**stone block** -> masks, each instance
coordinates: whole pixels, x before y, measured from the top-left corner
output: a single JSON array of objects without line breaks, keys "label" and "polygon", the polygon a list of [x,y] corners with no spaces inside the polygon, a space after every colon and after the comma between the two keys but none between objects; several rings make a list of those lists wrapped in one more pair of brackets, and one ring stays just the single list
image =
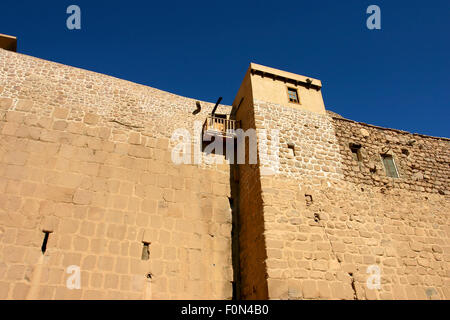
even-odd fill
[{"label": "stone block", "polygon": [[310,280],[306,280],[302,282],[302,287],[303,297],[306,299],[315,299],[319,298],[319,289],[318,289],[316,281]]},{"label": "stone block", "polygon": [[52,200],[56,202],[72,203],[75,190],[70,188],[59,187],[55,186],[47,186],[45,189],[45,193],[48,200]]},{"label": "stone block", "polygon": [[15,283],[12,292],[12,299],[17,300],[25,300],[29,292],[30,288],[31,287],[27,284],[21,283]]},{"label": "stone block", "polygon": [[13,99],[9,98],[0,98],[0,110],[7,110],[11,108],[13,104]]},{"label": "stone block", "polygon": [[69,113],[69,109],[65,108],[55,107],[55,108],[53,112],[53,117],[57,119],[67,119],[67,117]]},{"label": "stone block", "polygon": [[146,229],[142,231],[142,242],[148,244],[153,243],[151,242],[155,240],[155,235],[154,231],[149,229]]},{"label": "stone block", "polygon": [[12,111],[8,111],[6,114],[6,121],[9,122],[20,124],[23,123],[24,119],[24,113],[22,112]]},{"label": "stone block", "polygon": [[322,299],[330,299],[332,296],[331,289],[328,282],[326,281],[318,281],[317,284],[318,289],[319,293],[319,297]]},{"label": "stone block", "polygon": [[68,128],[68,123],[66,121],[62,120],[58,120],[53,123],[53,130],[62,131],[66,130],[67,126]]},{"label": "stone block", "polygon": [[105,278],[104,289],[117,289],[119,284],[119,276],[114,274],[106,274]]},{"label": "stone block", "polygon": [[28,154],[27,153],[20,150],[13,150],[5,155],[4,160],[5,163],[10,164],[22,166],[26,164],[28,158]]},{"label": "stone block", "polygon": [[141,144],[141,134],[138,132],[130,132],[129,135],[128,142],[131,144],[137,145]]},{"label": "stone block", "polygon": [[92,199],[92,192],[87,191],[78,189],[78,190],[75,191],[73,198],[73,203],[81,205],[87,205],[91,203]]},{"label": "stone block", "polygon": [[28,112],[32,109],[33,105],[33,101],[32,100],[24,99],[19,99],[16,105],[16,110]]},{"label": "stone block", "polygon": [[10,288],[10,284],[9,283],[4,281],[0,281],[0,299],[2,300],[6,300],[8,297],[9,292]]},{"label": "stone block", "polygon": [[84,123],[85,123],[89,125],[95,125],[97,124],[99,120],[99,116],[95,114],[91,113],[86,113],[84,117]]},{"label": "stone block", "polygon": [[14,136],[16,133],[19,127],[19,124],[15,123],[14,123],[9,122],[5,123],[1,131],[3,135],[10,136]]},{"label": "stone block", "polygon": [[41,221],[41,225],[40,227],[43,232],[49,232],[51,233],[56,231],[59,224],[59,218],[52,216],[44,216]]}]

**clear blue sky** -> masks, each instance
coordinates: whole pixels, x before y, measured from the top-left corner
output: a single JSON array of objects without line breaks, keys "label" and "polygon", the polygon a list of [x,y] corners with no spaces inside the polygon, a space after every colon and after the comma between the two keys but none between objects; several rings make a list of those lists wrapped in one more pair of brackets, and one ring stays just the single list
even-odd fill
[{"label": "clear blue sky", "polygon": [[[425,134],[450,137],[450,60],[450,1],[397,1],[366,0],[324,1],[212,1],[107,1],[79,0],[40,1],[2,0],[0,15],[0,32],[19,37],[18,52],[110,75],[189,97],[214,102],[222,95],[226,104],[232,103],[249,63],[253,62],[320,79],[323,83],[323,96],[327,108],[353,120]],[[82,30],[70,32],[66,27],[66,8],[72,4],[80,5],[82,13]],[[366,27],[366,9],[371,3],[381,7],[381,30],[370,31]]]}]

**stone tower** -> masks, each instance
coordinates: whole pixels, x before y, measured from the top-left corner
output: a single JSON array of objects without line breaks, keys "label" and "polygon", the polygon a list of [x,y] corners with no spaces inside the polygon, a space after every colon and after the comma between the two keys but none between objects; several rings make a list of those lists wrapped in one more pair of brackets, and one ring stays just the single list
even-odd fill
[{"label": "stone tower", "polygon": [[258,133],[258,165],[237,164],[240,179],[237,187],[240,200],[238,224],[240,252],[240,291],[242,299],[450,299],[450,281],[448,271],[449,256],[450,158],[449,139],[425,136],[351,121],[325,110],[321,92],[321,82],[317,80],[251,63],[235,100],[232,113],[245,129],[254,128]]}]

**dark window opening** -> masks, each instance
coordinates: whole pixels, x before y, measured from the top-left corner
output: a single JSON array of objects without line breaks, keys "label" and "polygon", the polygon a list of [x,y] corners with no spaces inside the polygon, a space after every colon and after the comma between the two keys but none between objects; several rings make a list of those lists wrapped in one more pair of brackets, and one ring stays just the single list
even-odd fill
[{"label": "dark window opening", "polygon": [[314,220],[316,223],[320,222],[321,218],[320,220],[320,215],[318,213],[314,213]]},{"label": "dark window opening", "polygon": [[353,160],[360,162],[362,161],[361,150],[361,146],[362,145],[358,144],[351,143],[350,145],[350,149],[352,153]]},{"label": "dark window opening", "polygon": [[288,91],[289,101],[295,103],[299,103],[298,93],[297,89],[292,88],[288,88]]},{"label": "dark window opening", "polygon": [[296,156],[295,149],[295,145],[292,143],[288,143],[288,146],[290,154],[295,157]]},{"label": "dark window opening", "polygon": [[45,254],[47,247],[47,245],[49,237],[50,232],[48,231],[43,231],[45,235],[44,234],[44,238],[41,249],[42,253]]},{"label": "dark window opening", "polygon": [[313,203],[313,200],[312,195],[305,194],[305,197],[306,205],[309,206]]},{"label": "dark window opening", "polygon": [[199,101],[196,101],[196,110],[195,110],[191,113],[194,115],[198,115],[196,114],[200,113],[201,109],[201,105]]},{"label": "dark window opening", "polygon": [[392,155],[387,154],[383,154],[381,155],[384,166],[385,167],[386,175],[390,177],[397,178],[399,177],[397,169]]},{"label": "dark window opening", "polygon": [[150,253],[149,249],[149,245],[150,243],[143,242],[143,246],[142,255],[141,259],[144,260],[149,260]]},{"label": "dark window opening", "polygon": [[409,156],[409,154],[410,154],[408,149],[403,149],[401,150],[403,155]]}]

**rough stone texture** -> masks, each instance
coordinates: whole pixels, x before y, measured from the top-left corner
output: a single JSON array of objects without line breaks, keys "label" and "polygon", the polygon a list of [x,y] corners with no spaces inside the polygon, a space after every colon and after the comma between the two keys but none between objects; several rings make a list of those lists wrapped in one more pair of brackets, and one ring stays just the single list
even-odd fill
[{"label": "rough stone texture", "polygon": [[[273,150],[278,152],[278,159],[270,156],[273,154],[268,154],[266,158],[261,157],[262,167],[276,167],[275,162],[279,162],[278,174],[284,176],[296,178],[301,177],[307,177],[312,179],[325,178],[332,180],[342,178],[342,173],[340,151],[338,142],[336,138],[334,127],[328,116],[262,101],[254,101],[255,118],[256,127],[257,131],[265,130],[267,134],[268,140],[260,140],[260,143],[266,143],[271,146],[270,138],[272,138],[273,130],[279,130],[279,150]],[[288,144],[294,144],[294,154],[292,154],[289,149]]]},{"label": "rough stone texture", "polygon": [[[329,113],[320,114],[246,97],[236,116],[244,129],[255,128],[258,135],[258,163],[231,166],[218,155],[205,156],[201,164],[174,164],[170,156],[177,141],[170,139],[176,129],[185,128],[191,135],[191,143],[199,142],[200,132],[194,130],[194,125],[203,123],[214,104],[201,102],[202,111],[193,115],[197,101],[115,78],[6,51],[0,49],[0,299],[228,299],[232,297],[232,280],[236,285],[236,296],[250,299],[450,299],[450,180],[450,139],[425,136],[358,123]],[[78,265],[81,270],[81,290],[67,290],[67,266]],[[385,153],[393,155],[400,178],[387,178],[380,155]],[[381,289],[369,289],[367,267],[376,265],[381,269]],[[272,129],[279,130],[279,146],[264,154],[264,146],[276,140]],[[355,160],[349,144],[360,144],[361,160]],[[50,233],[45,254],[41,252],[45,231]],[[142,259],[144,243],[149,245],[149,260]],[[278,168],[275,175],[267,175],[267,168]],[[219,112],[228,113],[231,107],[219,106]]]},{"label": "rough stone texture", "polygon": [[[398,130],[377,127],[360,123],[345,119],[333,118],[333,123],[338,141],[343,165],[343,171],[346,181],[376,186],[384,186],[388,188],[397,188],[423,192],[450,195],[450,168],[449,164],[450,156],[450,140],[446,138],[438,138],[414,134]],[[398,179],[387,177],[380,157],[381,153],[392,153],[399,175]],[[351,143],[361,144],[362,161],[353,160],[349,145]]]},{"label": "rough stone texture", "polygon": [[[193,133],[194,121],[203,121],[214,104],[201,102],[202,112],[193,116],[197,101],[111,77],[6,51],[0,50],[0,217],[0,298],[82,299],[228,299],[232,297],[231,229],[229,166],[225,164],[175,165],[171,159],[169,140],[175,128],[184,128]],[[66,289],[67,268],[70,264],[81,267],[81,290]],[[150,260],[141,260],[143,241],[150,242]],[[43,231],[51,231],[44,256],[41,251],[44,235]],[[145,276],[152,274],[151,280]]]},{"label": "rough stone texture", "polygon": [[[440,195],[392,188],[384,191],[379,187],[323,180],[320,186],[312,185],[309,180],[266,177],[261,180],[263,196],[268,279],[280,281],[283,289],[269,290],[269,298],[287,299],[290,291],[303,292],[300,298],[309,299],[317,298],[326,299],[413,299],[432,298],[449,299],[450,276],[448,272],[450,259],[449,250],[449,219],[450,205],[447,197]],[[378,265],[381,271],[381,290],[371,290],[365,285],[369,275],[367,268],[371,265]],[[426,296],[431,289],[435,294],[431,297]],[[312,202],[307,201],[307,195],[312,196]],[[352,279],[355,285],[355,292],[351,287]],[[318,289],[312,290],[313,283]]]},{"label": "rough stone texture", "polygon": [[[334,118],[260,101],[254,101],[255,118],[257,131],[279,129],[280,148],[278,152],[280,166],[278,174],[261,176],[259,181],[263,206],[257,214],[264,217],[263,226],[257,227],[264,232],[258,236],[265,239],[268,299],[450,299],[450,220],[449,181],[450,139],[429,137],[357,123],[344,119]],[[380,154],[387,152],[393,155],[399,172],[399,179],[386,177]],[[369,289],[366,283],[369,275],[367,267],[377,265],[381,271],[381,289]],[[361,144],[362,162],[354,161],[349,143]],[[241,267],[243,273],[252,273],[251,267],[259,259]],[[269,158],[262,166],[275,166],[276,158]],[[288,143],[295,145],[295,154],[289,153]],[[259,140],[259,151],[261,156],[261,143],[268,142]],[[377,170],[371,171],[373,165]]]}]

